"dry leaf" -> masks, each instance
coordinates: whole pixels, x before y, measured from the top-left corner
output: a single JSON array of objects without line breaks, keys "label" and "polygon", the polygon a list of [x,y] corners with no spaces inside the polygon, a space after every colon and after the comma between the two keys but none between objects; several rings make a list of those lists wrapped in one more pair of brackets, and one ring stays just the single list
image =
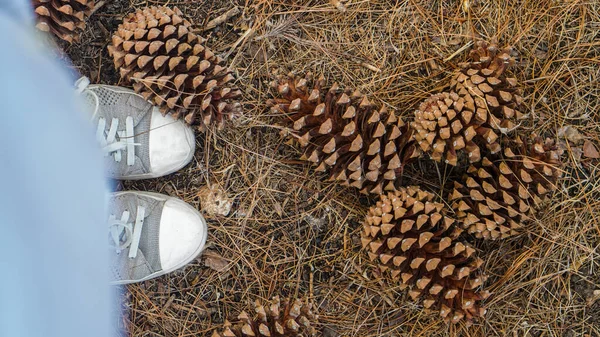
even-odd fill
[{"label": "dry leaf", "polygon": [[218,272],[221,272],[227,269],[229,262],[224,258],[217,253],[212,251],[206,251],[203,255],[205,258],[204,265]]},{"label": "dry leaf", "polygon": [[346,6],[341,2],[343,1],[337,0],[330,0],[331,4],[335,6],[339,11],[344,12],[347,10]]},{"label": "dry leaf", "polygon": [[596,301],[600,300],[600,289],[596,290],[594,290],[592,294],[587,300],[587,305],[590,306],[594,305]]},{"label": "dry leaf", "polygon": [[581,160],[583,153],[583,149],[582,151],[581,146],[577,147],[572,147],[570,151],[575,162],[579,163]]},{"label": "dry leaf", "polygon": [[565,138],[571,142],[576,144],[583,140],[584,138],[579,131],[575,128],[569,125],[570,126],[565,126],[560,128],[558,131],[557,136],[560,138]]},{"label": "dry leaf", "polygon": [[588,158],[593,158],[597,159],[600,158],[600,153],[592,142],[588,140],[587,139],[584,143],[583,148],[583,155]]},{"label": "dry leaf", "polygon": [[467,0],[463,0],[462,4],[463,10],[466,13],[468,13],[471,7],[471,1]]},{"label": "dry leaf", "polygon": [[326,326],[326,327],[323,328],[323,336],[326,337],[339,337],[340,335],[337,331],[333,329]]},{"label": "dry leaf", "polygon": [[283,209],[280,203],[279,202],[275,202],[273,205],[275,212],[279,215],[277,216],[282,216],[283,213]]},{"label": "dry leaf", "polygon": [[200,200],[202,211],[209,215],[218,215],[227,216],[230,212],[232,205],[232,201],[227,195],[225,191],[221,189],[216,184],[211,186],[205,186],[198,192],[198,196]]}]

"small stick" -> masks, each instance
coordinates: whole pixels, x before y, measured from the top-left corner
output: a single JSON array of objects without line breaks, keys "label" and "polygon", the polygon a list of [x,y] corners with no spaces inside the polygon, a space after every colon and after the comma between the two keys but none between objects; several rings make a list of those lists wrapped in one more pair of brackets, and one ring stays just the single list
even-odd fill
[{"label": "small stick", "polygon": [[309,277],[309,299],[312,304],[314,301],[314,268],[311,263],[311,266],[310,264],[311,269]]},{"label": "small stick", "polygon": [[91,16],[93,14],[97,11],[102,7],[105,5],[105,1],[99,1],[99,2],[95,4],[94,8],[92,10],[89,15]]},{"label": "small stick", "polygon": [[102,53],[99,53],[99,56],[98,69],[95,83],[100,83],[100,77],[102,66]]},{"label": "small stick", "polygon": [[236,6],[226,12],[218,17],[208,22],[207,24],[203,29],[203,31],[206,31],[212,29],[221,24],[227,21],[234,16],[239,15],[240,11],[239,7]]},{"label": "small stick", "polygon": [[366,68],[377,73],[381,72],[381,69],[378,68],[372,65],[365,62],[362,62],[361,65]]},{"label": "small stick", "polygon": [[110,36],[110,33],[106,27],[99,21],[97,23],[100,28],[104,34],[106,36]]},{"label": "small stick", "polygon": [[465,50],[473,44],[473,41],[469,41],[469,42],[455,52],[451,55],[445,59],[444,58],[444,62],[450,61],[452,59]]},{"label": "small stick", "polygon": [[244,43],[247,38],[253,34],[255,30],[253,29],[255,28],[250,27],[231,47],[229,51],[222,56],[225,59],[227,59],[231,54],[238,46],[239,45]]}]

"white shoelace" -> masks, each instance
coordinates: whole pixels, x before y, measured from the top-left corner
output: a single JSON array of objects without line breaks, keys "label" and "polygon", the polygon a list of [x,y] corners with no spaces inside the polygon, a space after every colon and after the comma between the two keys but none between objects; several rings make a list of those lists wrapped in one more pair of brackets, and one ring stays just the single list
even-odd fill
[{"label": "white shoelace", "polygon": [[110,237],[114,243],[114,247],[118,253],[129,247],[128,258],[136,258],[139,246],[145,213],[145,208],[141,206],[138,206],[136,219],[134,223],[129,222],[130,213],[127,210],[122,213],[121,219],[116,219],[116,215],[111,215],[108,220],[109,231]]},{"label": "white shoelace", "polygon": [[[96,133],[96,138],[100,145],[105,156],[112,154],[116,162],[120,162],[122,158],[122,150],[126,150],[127,154],[126,162],[129,167],[135,165],[135,146],[142,145],[138,143],[134,143],[134,134],[133,117],[127,116],[125,120],[125,131],[117,131],[120,122],[118,118],[113,118],[107,133],[106,131],[107,123],[105,118],[99,118]],[[89,94],[95,97],[95,106],[92,118],[95,117],[99,109],[99,98],[97,94],[88,88],[90,82],[87,77],[81,77],[75,84],[76,92],[80,94],[84,93]]]},{"label": "white shoelace", "polygon": [[[139,146],[139,143],[134,143],[133,117],[127,115],[126,120],[126,127],[125,131],[116,132],[119,124],[119,119],[115,118],[112,119],[108,134],[106,131],[106,120],[103,118],[99,118],[96,133],[96,139],[100,144],[105,155],[113,154],[114,160],[120,163],[122,156],[121,150],[126,150],[127,154],[127,166],[133,166],[135,162],[135,146]],[[117,141],[117,133],[120,139]]]}]

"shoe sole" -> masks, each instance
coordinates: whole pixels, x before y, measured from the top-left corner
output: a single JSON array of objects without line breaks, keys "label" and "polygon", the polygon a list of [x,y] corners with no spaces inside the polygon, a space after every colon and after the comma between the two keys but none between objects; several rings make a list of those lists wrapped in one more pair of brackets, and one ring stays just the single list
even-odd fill
[{"label": "shoe sole", "polygon": [[203,233],[201,243],[195,252],[190,257],[179,264],[171,268],[162,270],[158,272],[149,275],[141,279],[133,280],[122,280],[110,282],[111,285],[123,285],[141,282],[165,275],[181,268],[182,268],[197,258],[201,254],[205,247],[208,235],[208,227],[205,219],[198,210],[180,199],[153,192],[127,191],[117,192],[111,193],[112,196],[117,196],[129,193],[135,193],[135,194],[162,200],[174,199],[183,202],[189,209],[194,211],[199,217],[202,223]]}]

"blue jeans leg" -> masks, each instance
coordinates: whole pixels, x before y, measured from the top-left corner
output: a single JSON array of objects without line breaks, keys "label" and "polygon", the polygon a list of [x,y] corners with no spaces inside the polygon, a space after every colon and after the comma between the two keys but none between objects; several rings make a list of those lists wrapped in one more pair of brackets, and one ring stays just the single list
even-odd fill
[{"label": "blue jeans leg", "polygon": [[0,336],[22,337],[106,337],[112,333],[109,319],[111,300],[108,283],[108,255],[106,241],[105,209],[106,184],[103,177],[101,156],[93,138],[94,132],[79,104],[72,88],[72,81],[58,64],[47,57],[48,53],[36,40],[24,10],[30,1],[9,2],[0,2],[0,114],[0,263]]}]

